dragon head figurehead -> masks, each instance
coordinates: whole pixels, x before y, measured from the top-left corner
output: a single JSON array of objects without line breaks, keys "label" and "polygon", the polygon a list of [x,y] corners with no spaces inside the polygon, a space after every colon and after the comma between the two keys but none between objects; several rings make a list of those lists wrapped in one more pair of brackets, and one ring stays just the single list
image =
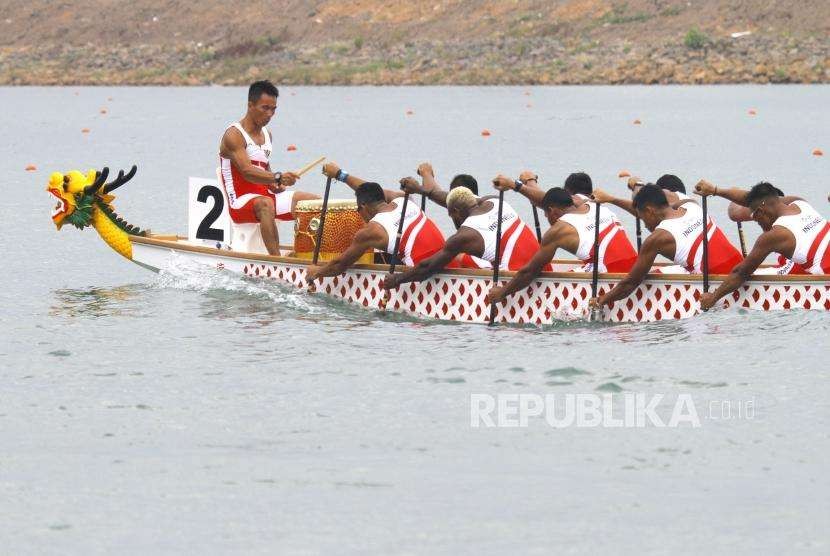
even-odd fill
[{"label": "dragon head figurehead", "polygon": [[114,197],[111,192],[133,178],[137,171],[137,167],[133,165],[129,172],[120,171],[117,177],[110,182],[106,181],[109,171],[105,166],[101,171],[91,170],[85,174],[77,170],[70,171],[65,174],[55,172],[51,174],[46,189],[57,201],[50,216],[59,231],[66,222],[82,230],[91,225],[111,247],[126,257],[131,258],[131,247],[128,235],[146,236],[146,232],[127,223],[115,213],[112,204]]}]

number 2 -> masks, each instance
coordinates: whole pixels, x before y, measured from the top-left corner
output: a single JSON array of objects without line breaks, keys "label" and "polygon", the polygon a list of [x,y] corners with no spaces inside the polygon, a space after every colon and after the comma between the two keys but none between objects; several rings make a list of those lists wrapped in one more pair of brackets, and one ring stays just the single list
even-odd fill
[{"label": "number 2", "polygon": [[206,185],[201,188],[197,195],[197,202],[206,203],[209,197],[213,198],[214,202],[213,206],[199,225],[197,230],[196,237],[202,239],[220,241],[224,241],[224,230],[211,227],[222,213],[224,206],[224,197],[217,187]]}]

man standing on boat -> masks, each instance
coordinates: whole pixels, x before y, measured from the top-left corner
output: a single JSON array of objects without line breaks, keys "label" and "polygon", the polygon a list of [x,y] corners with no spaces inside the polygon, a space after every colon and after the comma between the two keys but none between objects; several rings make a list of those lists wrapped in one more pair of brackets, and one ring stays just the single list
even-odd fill
[{"label": "man standing on boat", "polygon": [[[488,263],[491,267],[496,258],[499,202],[494,200],[478,198],[472,191],[464,187],[459,187],[452,190],[446,197],[447,210],[458,231],[448,239],[441,250],[412,269],[401,273],[387,276],[384,281],[384,289],[393,289],[404,282],[422,281],[445,268],[459,255],[473,256]],[[508,203],[504,202],[502,210],[502,237],[498,249],[500,253],[500,268],[504,270],[517,270],[526,265],[539,248],[539,244],[530,228],[521,220],[516,212]]]},{"label": "man standing on boat", "polygon": [[[675,262],[676,266],[671,272],[691,273],[698,274],[702,272],[702,244],[704,229],[701,207],[696,203],[687,200],[678,206],[670,205],[665,192],[656,185],[648,184],[641,187],[634,197],[633,204],[637,215],[652,233],[644,241],[632,270],[610,292],[591,301],[592,306],[610,306],[616,301],[628,297],[642,282],[650,271],[657,256],[661,255]],[[712,274],[728,274],[742,259],[740,252],[730,243],[723,232],[710,218],[705,227],[708,238],[708,272]],[[607,202],[614,198],[600,191],[594,191],[595,198],[600,202]]]},{"label": "man standing on boat", "polygon": [[765,230],[759,237],[745,260],[731,270],[729,275],[714,292],[701,295],[701,306],[705,311],[712,307],[718,300],[739,288],[748,279],[770,254],[777,253],[799,265],[809,274],[822,275],[830,274],[830,223],[805,201],[797,200],[787,203],[778,189],[766,182],[758,183],[748,192],[735,189],[720,190],[709,182],[702,181],[696,185],[696,191],[704,195],[720,195],[750,209],[752,218]]},{"label": "man standing on boat", "polygon": [[[367,250],[376,249],[391,255],[394,251],[401,215],[402,192],[384,189],[376,183],[366,181],[356,176],[345,173],[335,162],[329,162],[323,168],[323,173],[327,176],[345,183],[355,191],[359,214],[366,223],[356,234],[350,246],[341,254],[327,263],[308,267],[306,276],[309,283],[326,276],[335,276],[343,273],[357,261]],[[409,202],[402,227],[402,234],[396,255],[403,265],[414,266],[441,250],[445,243],[443,235],[435,223],[419,210],[417,204]]]},{"label": "man standing on boat", "polygon": [[275,114],[279,90],[269,81],[258,81],[251,84],[248,91],[247,113],[240,121],[229,126],[222,137],[219,151],[222,182],[228,196],[230,218],[235,223],[259,223],[263,241],[270,255],[280,255],[278,233],[275,220],[293,220],[296,204],[299,200],[318,199],[319,195],[286,189],[295,183],[300,177],[291,172],[273,172],[270,165],[270,158],[273,151],[271,134],[266,127]]},{"label": "man standing on boat", "polygon": [[[597,204],[591,200],[576,206],[573,196],[563,188],[555,187],[543,194],[541,200],[533,204],[542,207],[551,226],[543,236],[540,249],[528,263],[504,286],[492,287],[489,296],[490,300],[497,303],[505,301],[508,296],[529,286],[552,260],[559,248],[577,256],[583,265],[578,271],[591,272],[593,268],[596,215]],[[599,259],[599,272],[628,273],[638,256],[615,214],[604,206],[600,206]],[[494,187],[502,192],[511,189],[521,191],[532,200],[541,192],[536,183],[537,177],[531,172],[523,172],[517,181],[501,175],[494,179]]]}]

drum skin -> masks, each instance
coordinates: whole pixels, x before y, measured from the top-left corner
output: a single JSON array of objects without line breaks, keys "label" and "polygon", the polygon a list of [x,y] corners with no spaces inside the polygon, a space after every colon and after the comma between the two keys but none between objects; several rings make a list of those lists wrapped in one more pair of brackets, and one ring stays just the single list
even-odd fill
[{"label": "drum skin", "polygon": [[[320,262],[330,260],[342,253],[349,247],[356,233],[365,223],[358,214],[356,202],[352,200],[330,199],[328,204],[319,258]],[[309,200],[297,202],[295,210],[295,227],[294,250],[296,258],[312,259],[323,202],[322,200]],[[356,263],[371,264],[374,258],[372,250],[368,250]]]}]

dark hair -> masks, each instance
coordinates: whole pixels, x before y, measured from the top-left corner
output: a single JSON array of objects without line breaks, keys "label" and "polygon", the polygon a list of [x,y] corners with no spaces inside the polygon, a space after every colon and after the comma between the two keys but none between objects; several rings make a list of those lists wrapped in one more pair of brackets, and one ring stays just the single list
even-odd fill
[{"label": "dark hair", "polygon": [[459,174],[454,177],[450,183],[449,188],[451,190],[458,187],[465,187],[471,190],[473,194],[478,195],[478,185],[476,180],[473,176],[466,174]]},{"label": "dark hair", "polygon": [[248,102],[257,102],[263,94],[266,94],[277,98],[279,94],[277,87],[267,80],[253,82],[249,87],[248,94]]},{"label": "dark hair", "polygon": [[355,195],[358,206],[376,203],[385,201],[385,195],[383,189],[378,183],[372,182],[365,182],[355,189]]},{"label": "dark hair", "polygon": [[572,195],[578,194],[591,195],[593,191],[592,181],[589,175],[583,172],[579,172],[575,173],[571,173],[565,181],[564,188],[566,191]]},{"label": "dark hair", "polygon": [[783,192],[768,182],[760,182],[752,187],[746,197],[745,202],[747,206],[757,201],[770,197],[778,197],[783,196]]},{"label": "dark hair", "polygon": [[571,194],[567,192],[564,188],[559,187],[555,187],[548,190],[545,194],[540,204],[542,208],[546,209],[554,206],[562,208],[574,206],[574,203]]},{"label": "dark hair", "polygon": [[665,174],[656,181],[656,185],[662,189],[674,192],[686,193],[686,189],[681,179],[675,175],[669,174]]},{"label": "dark hair", "polygon": [[666,198],[665,194],[661,188],[654,184],[647,184],[641,188],[635,196],[633,201],[637,210],[642,210],[647,206],[651,206],[659,208],[668,206],[668,202]]}]

